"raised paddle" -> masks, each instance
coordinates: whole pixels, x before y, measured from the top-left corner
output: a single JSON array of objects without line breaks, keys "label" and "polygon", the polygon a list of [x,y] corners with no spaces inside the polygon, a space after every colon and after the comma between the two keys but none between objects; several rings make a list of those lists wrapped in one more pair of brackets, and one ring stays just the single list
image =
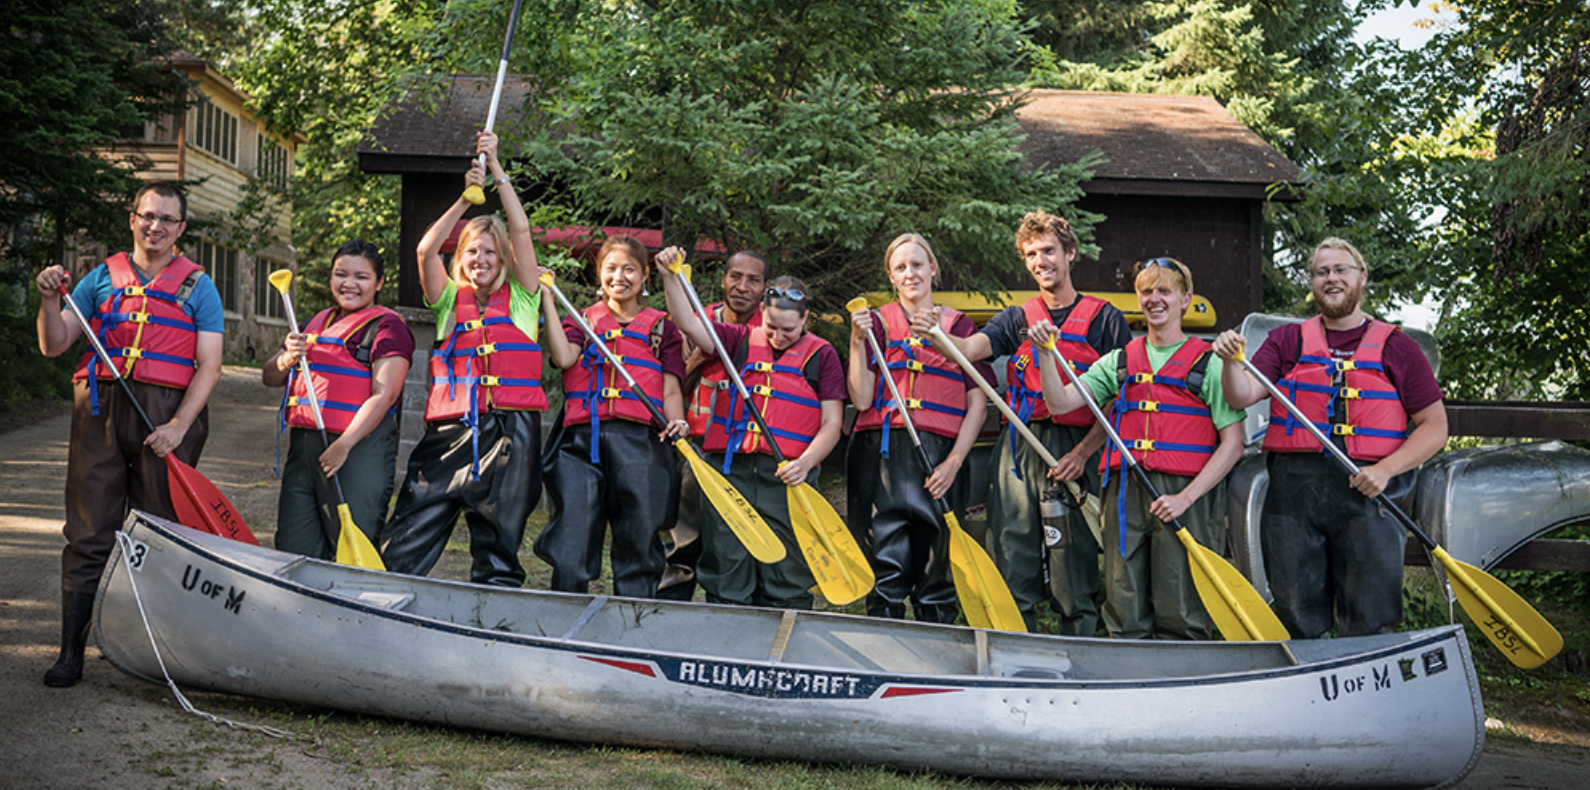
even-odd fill
[{"label": "raised paddle", "polygon": [[[949,535],[949,556],[954,584],[968,623],[973,627],[1025,633],[1025,622],[1002,576],[984,549],[961,528],[953,511],[943,497],[934,497]],[[876,338],[870,330],[866,336],[871,352],[879,367],[879,378],[885,382],[926,475],[932,475],[934,467],[922,443],[906,404],[889,370],[884,356]],[[845,305],[848,312],[853,312],[868,307],[867,299],[858,296]]]},{"label": "raised paddle", "polygon": [[[828,501],[805,481],[795,486],[786,486],[792,531],[823,596],[834,605],[844,605],[859,599],[874,587],[875,577],[870,565],[851,532]],[[680,256],[664,268],[679,275],[692,309],[701,319],[727,374],[735,386],[779,467],[788,462],[712,326],[712,322],[690,280],[690,268],[684,264],[684,255]]]},{"label": "raised paddle", "polygon": [[[1513,664],[1526,669],[1536,668],[1552,658],[1562,649],[1563,641],[1558,631],[1514,591],[1484,571],[1452,557],[1391,500],[1382,493],[1373,498],[1382,507],[1388,509],[1403,526],[1418,538],[1445,569],[1459,603],[1485,635]],[[1312,421],[1241,353],[1234,357],[1269,393],[1271,398],[1279,403],[1323,445],[1351,476],[1361,471],[1348,455],[1327,438],[1318,426]]]},{"label": "raised paddle", "polygon": [[[1030,446],[1048,468],[1052,468],[1059,462],[1028,427],[942,330],[936,326],[929,332],[936,348],[958,363],[966,374],[1001,413],[1011,426]],[[1101,523],[1101,512],[1097,497],[1091,496],[1074,480],[1063,481],[1068,491],[1076,501],[1090,530],[1098,543],[1102,546]]]},{"label": "raised paddle", "polygon": [[[340,524],[336,558],[337,563],[384,571],[384,563],[367,536],[355,524],[337,473],[331,475],[338,503],[337,512]],[[322,440],[323,447],[329,448],[330,442],[315,388],[307,355],[299,357],[299,367],[314,418]],[[292,270],[282,269],[271,273],[267,279],[280,293],[285,307],[289,328],[298,327],[290,292],[293,275]]]},{"label": "raised paddle", "polygon": [[[703,491],[734,534],[754,558],[763,563],[776,563],[786,556],[785,547],[751,504],[683,437],[673,440],[673,445],[691,466]],[[658,424],[666,429],[670,422],[649,395],[643,391],[620,360],[603,341],[600,334],[594,331],[582,313],[575,308],[556,285],[551,272],[542,272],[541,281],[564,307],[566,313],[574,318],[582,330],[625,381],[627,386],[647,409]]]},{"label": "raised paddle", "polygon": [[[507,69],[509,56],[520,10],[521,0],[515,0],[511,12],[499,61],[495,83],[489,106],[485,129],[488,132],[492,131],[497,114]],[[478,185],[469,185],[461,195],[465,201],[475,205],[482,205],[485,201],[484,191]],[[486,154],[482,153],[479,157],[479,162],[484,166]]]},{"label": "raised paddle", "polygon": [[[1178,519],[1172,519],[1169,525],[1185,549],[1197,593],[1223,637],[1231,641],[1282,641],[1290,638],[1284,626],[1249,581],[1224,558],[1198,543]],[[1146,473],[1131,454],[1128,447],[1100,409],[1092,394],[1051,341],[1042,344],[1057,367],[1083,397],[1090,411],[1122,455],[1123,463],[1154,500],[1161,496]]]},{"label": "raised paddle", "polygon": [[[230,501],[209,480],[178,458],[173,451],[163,456],[168,472],[168,487],[177,519],[182,524],[246,543],[258,545],[258,541]],[[131,388],[96,335],[85,317],[62,283],[59,290],[102,364],[108,368],[150,433],[154,432],[155,426],[134,395]]]}]

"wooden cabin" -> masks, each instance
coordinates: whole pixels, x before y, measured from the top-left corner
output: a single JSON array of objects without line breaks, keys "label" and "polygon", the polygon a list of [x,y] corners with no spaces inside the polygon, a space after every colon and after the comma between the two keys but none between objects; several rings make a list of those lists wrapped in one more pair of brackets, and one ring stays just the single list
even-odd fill
[{"label": "wooden cabin", "polygon": [[[272,270],[297,267],[297,256],[292,244],[292,209],[287,200],[269,200],[257,229],[239,229],[230,218],[246,195],[246,185],[256,179],[268,179],[284,189],[292,175],[297,147],[306,141],[302,136],[283,137],[259,124],[250,106],[251,98],[205,60],[179,51],[167,61],[190,79],[190,103],[185,113],[169,115],[143,125],[105,151],[106,156],[142,159],[148,164],[138,175],[147,181],[181,181],[189,202],[188,226],[178,245],[183,254],[205,267],[219,289],[226,317],[225,358],[230,361],[263,359],[273,352],[288,331],[281,298],[265,279]],[[108,244],[87,240],[68,252],[67,265],[83,273],[126,244],[127,239],[111,239]]]}]

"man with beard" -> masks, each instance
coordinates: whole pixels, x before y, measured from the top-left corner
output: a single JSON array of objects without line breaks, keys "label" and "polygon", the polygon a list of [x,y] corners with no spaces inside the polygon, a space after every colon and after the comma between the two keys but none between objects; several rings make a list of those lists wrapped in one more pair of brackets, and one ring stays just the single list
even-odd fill
[{"label": "man with beard", "polygon": [[[1277,614],[1294,638],[1323,638],[1337,625],[1342,636],[1388,633],[1402,620],[1402,564],[1405,538],[1402,526],[1373,500],[1382,493],[1396,499],[1411,489],[1416,468],[1444,446],[1448,432],[1442,392],[1418,344],[1390,324],[1367,317],[1360,306],[1368,275],[1363,257],[1348,241],[1330,237],[1315,247],[1308,266],[1318,316],[1273,330],[1251,359],[1255,367],[1274,382],[1361,468],[1357,475],[1345,475],[1338,461],[1280,405],[1272,402],[1270,422],[1264,441],[1270,480],[1262,517],[1261,543]],[[1225,397],[1236,409],[1251,406],[1267,394],[1261,384],[1239,367],[1227,365],[1222,380]],[[1213,348],[1222,359],[1231,360],[1243,352],[1244,337],[1229,329],[1217,338]]]},{"label": "man with beard", "polygon": [[[700,487],[689,464],[682,467],[678,519],[665,538],[667,564],[656,595],[663,600],[690,601],[696,588],[696,566],[702,551],[700,536]],[[767,276],[767,263],[761,254],[752,250],[740,250],[727,259],[721,285],[725,301],[706,306],[714,321],[756,327],[761,326],[761,307]],[[717,397],[729,397],[731,384],[721,362],[707,349],[696,348],[686,340],[686,376],[683,389],[688,397],[687,414],[691,438],[699,440],[705,436]]]}]

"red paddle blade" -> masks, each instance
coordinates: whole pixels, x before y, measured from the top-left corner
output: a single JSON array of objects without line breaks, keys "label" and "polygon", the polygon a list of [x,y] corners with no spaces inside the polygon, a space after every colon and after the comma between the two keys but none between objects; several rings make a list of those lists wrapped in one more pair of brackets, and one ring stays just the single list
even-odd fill
[{"label": "red paddle blade", "polygon": [[250,544],[259,545],[257,540],[233,505],[212,482],[173,455],[165,456],[171,497],[179,522],[184,525]]}]

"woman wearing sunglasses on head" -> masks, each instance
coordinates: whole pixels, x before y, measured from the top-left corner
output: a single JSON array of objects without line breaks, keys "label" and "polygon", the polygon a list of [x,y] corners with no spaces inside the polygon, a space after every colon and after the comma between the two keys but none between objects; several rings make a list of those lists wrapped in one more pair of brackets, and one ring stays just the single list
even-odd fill
[{"label": "woman wearing sunglasses on head", "polygon": [[[584,593],[601,571],[602,547],[609,528],[612,534],[611,562],[615,595],[654,598],[666,563],[659,531],[671,528],[676,518],[679,488],[678,460],[668,443],[688,433],[681,383],[685,373],[681,335],[666,314],[641,302],[651,267],[645,247],[632,236],[609,237],[596,255],[601,300],[580,312],[640,388],[670,421],[660,432],[652,424],[651,412],[572,316],[562,320],[562,331],[548,331],[547,347],[553,363],[563,370],[564,421],[547,474],[550,520],[535,544],[536,555],[553,566],[552,590]],[[549,326],[559,321],[553,298],[543,301]]]},{"label": "woman wearing sunglasses on head", "polygon": [[[935,500],[948,495],[952,509],[963,508],[967,477],[959,473],[984,423],[987,405],[981,394],[966,395],[977,387],[964,377],[957,363],[939,354],[929,342],[913,335],[911,318],[939,309],[941,327],[952,336],[967,337],[977,330],[971,319],[949,307],[934,308],[933,281],[938,275],[937,259],[925,237],[909,232],[896,238],[885,252],[885,270],[899,299],[878,309],[879,322],[870,307],[853,312],[847,387],[858,414],[846,455],[848,524],[869,552],[877,583],[867,602],[868,615],[903,619],[909,596],[917,620],[952,624],[960,611],[948,567],[948,539]],[[866,334],[873,333],[905,405],[896,403],[871,354]],[[911,445],[900,410],[906,408],[934,468],[925,471]]]},{"label": "woman wearing sunglasses on head", "polygon": [[696,573],[709,601],[797,609],[811,609],[814,579],[795,540],[790,520],[787,487],[816,481],[821,464],[838,442],[846,394],[843,368],[832,345],[806,331],[809,306],[806,286],[789,275],[771,280],[763,296],[761,327],[714,322],[706,324],[693,312],[679,276],[668,269],[683,251],[671,247],[658,254],[670,313],[691,342],[712,354],[714,347],[712,332],[723,345],[788,462],[781,468],[737,390],[717,399],[704,444],[711,462],[723,468],[727,481],[752,504],[787,548],[786,558],[768,566],[752,558],[717,512],[703,499],[702,556]]}]

